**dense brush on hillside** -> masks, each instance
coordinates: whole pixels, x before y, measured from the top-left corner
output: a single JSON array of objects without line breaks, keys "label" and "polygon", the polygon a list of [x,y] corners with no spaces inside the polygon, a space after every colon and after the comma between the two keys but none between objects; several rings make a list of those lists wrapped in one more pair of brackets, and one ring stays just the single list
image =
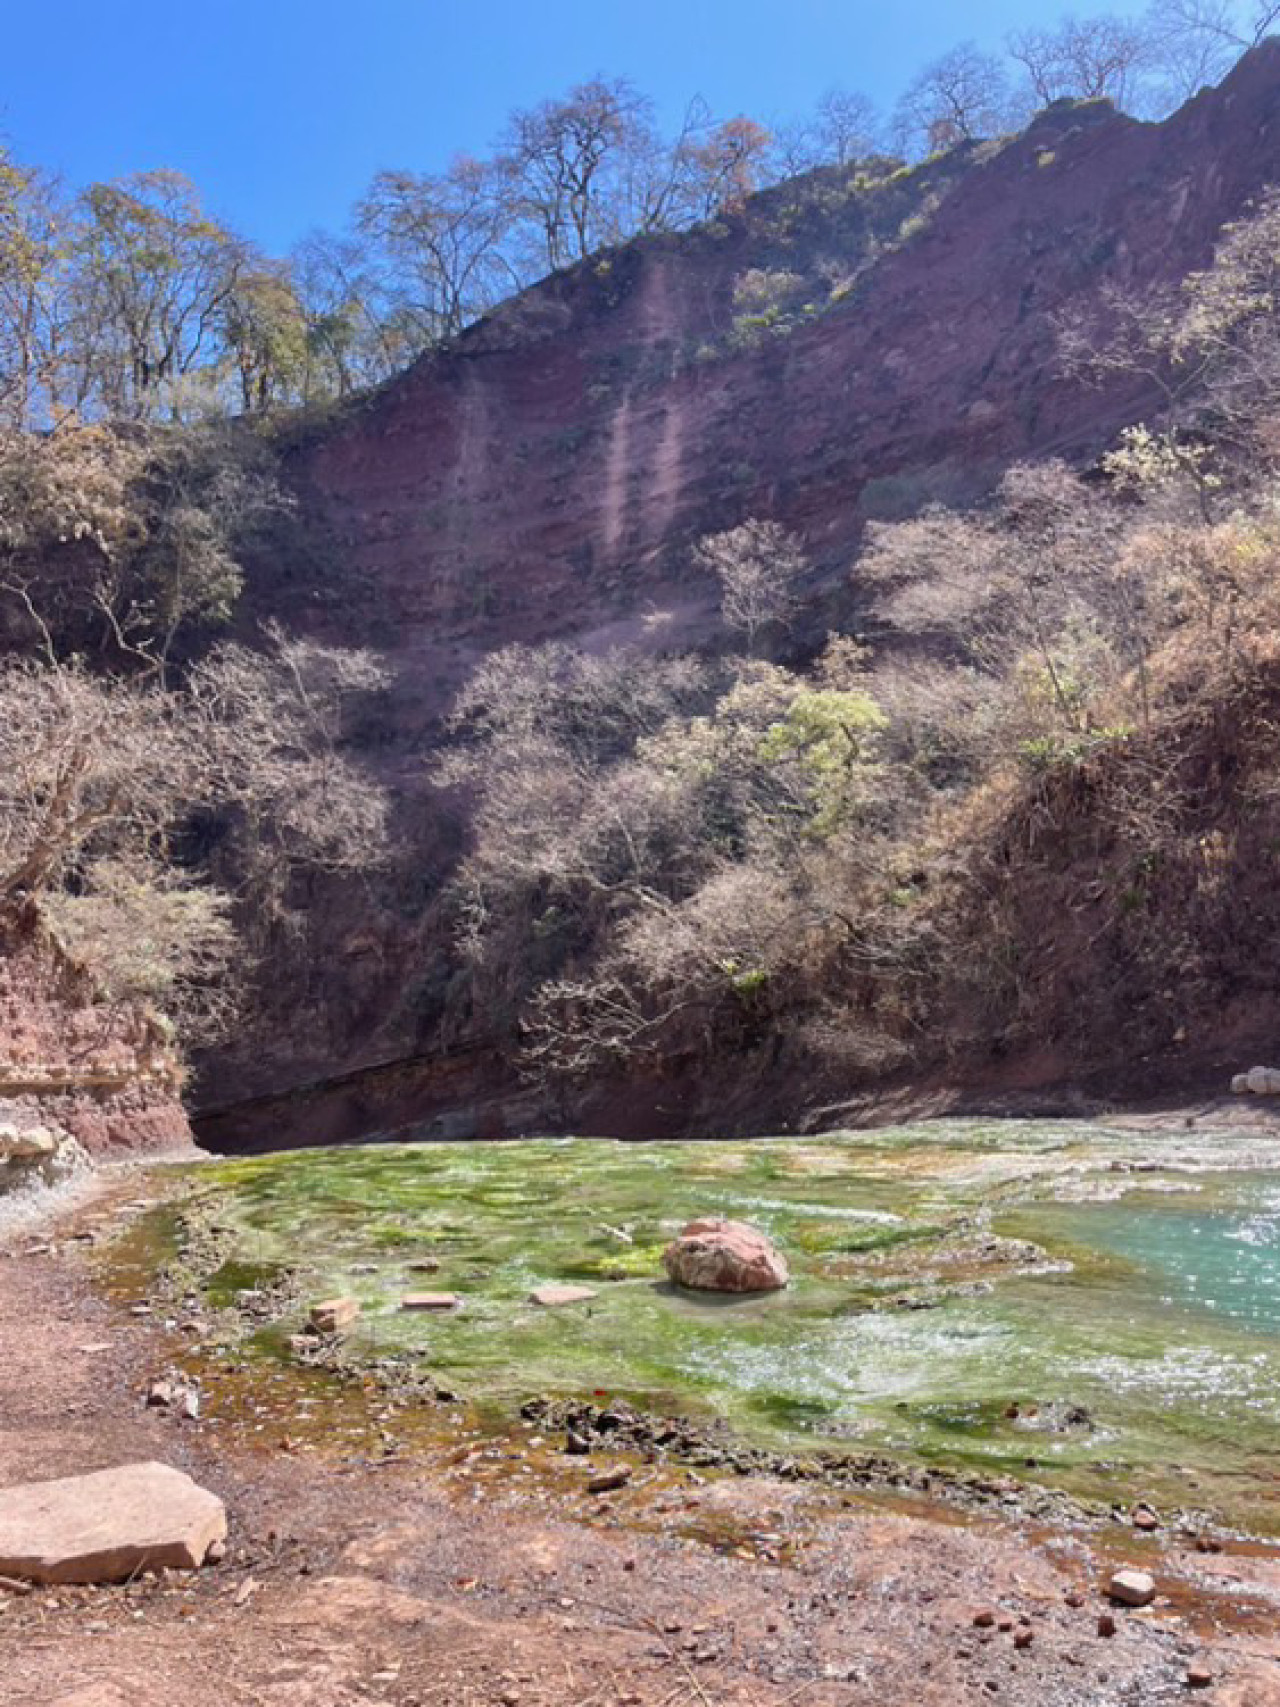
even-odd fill
[{"label": "dense brush on hillside", "polygon": [[[474,844],[451,889],[467,982],[453,1001],[507,1027],[529,1071],[583,1075],[752,1050],[785,1037],[826,1084],[851,1088],[898,1068],[930,1067],[974,1047],[1053,1051],[1069,1071],[1185,1041],[1199,1011],[1240,997],[1240,949],[1271,911],[1265,872],[1280,841],[1280,731],[1275,724],[1280,522],[1274,467],[1280,348],[1271,302],[1280,243],[1280,204],[1272,200],[1224,237],[1214,266],[1168,298],[1107,302],[1096,324],[1063,327],[1065,358],[1157,372],[1171,403],[1158,427],[1134,427],[1086,473],[1054,461],[1010,468],[989,505],[872,526],[852,573],[875,594],[863,636],[835,636],[803,671],[750,655],[757,628],[780,650],[799,549],[782,531],[745,526],[703,544],[747,651],[719,662],[515,647],[488,659],[457,703],[443,779],[466,782],[475,795]],[[756,623],[742,617],[743,586],[756,592]]]},{"label": "dense brush on hillside", "polygon": [[1209,1079],[1280,1021],[1280,988],[1254,953],[1271,924],[1280,817],[1277,658],[1280,199],[1265,188],[1280,159],[1276,48],[1267,46],[1163,126],[1142,126],[1100,104],[1056,106],[1019,137],[956,148],[916,168],[830,166],[757,195],[689,234],[654,235],[559,272],[333,418],[255,410],[247,420],[76,420],[0,438],[0,909],[40,918],[111,1003],[167,1011],[193,1058],[198,1102],[230,1109],[218,1140],[420,1129],[441,1112],[463,1133],[589,1123],[605,1130],[748,1128],[821,1118],[899,1088],[1158,1087],[1172,1073]]}]

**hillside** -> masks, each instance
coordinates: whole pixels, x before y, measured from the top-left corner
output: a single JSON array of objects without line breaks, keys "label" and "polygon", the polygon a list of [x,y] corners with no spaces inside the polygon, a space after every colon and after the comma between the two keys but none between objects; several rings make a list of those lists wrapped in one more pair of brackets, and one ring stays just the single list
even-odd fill
[{"label": "hillside", "polygon": [[[203,1061],[198,1092],[208,1134],[305,1138],[424,1125],[447,1111],[449,1132],[491,1132],[586,1116],[607,1127],[697,1121],[680,1081],[638,1095],[633,1084],[589,1110],[572,1091],[561,1105],[518,1080],[505,1026],[454,999],[456,965],[439,891],[466,838],[456,801],[432,785],[429,754],[450,701],[480,661],[504,645],[570,639],[590,653],[625,644],[653,654],[727,648],[711,582],[689,566],[693,541],[752,516],[779,521],[802,539],[811,567],[786,657],[803,663],[828,630],[865,627],[868,603],[847,571],[867,521],[908,518],[933,500],[960,504],[985,494],[1014,461],[1057,455],[1084,466],[1126,423],[1154,416],[1159,393],[1129,376],[1099,386],[1065,376],[1056,356],[1056,316],[1095,304],[1113,284],[1141,292],[1181,279],[1210,260],[1216,235],[1280,172],[1280,45],[1266,44],[1162,125],[1137,123],[1102,103],[1055,106],[1009,142],[967,146],[913,170],[821,170],[766,193],[707,228],[641,240],[545,281],[366,399],[297,434],[284,466],[307,526],[308,554],[255,563],[242,607],[244,622],[270,615],[321,639],[364,644],[386,656],[395,682],[358,736],[364,761],[394,789],[399,850],[392,872],[358,883],[318,878],[307,891],[307,934],[281,947],[258,1014],[234,1044]],[[740,1125],[841,1101],[838,1085],[806,1088],[776,1079],[766,1107],[729,1116]],[[1078,1066],[1055,1051],[1028,1051],[1012,1082],[1064,1083]],[[959,1077],[982,1081],[981,1045],[968,1040]]]}]

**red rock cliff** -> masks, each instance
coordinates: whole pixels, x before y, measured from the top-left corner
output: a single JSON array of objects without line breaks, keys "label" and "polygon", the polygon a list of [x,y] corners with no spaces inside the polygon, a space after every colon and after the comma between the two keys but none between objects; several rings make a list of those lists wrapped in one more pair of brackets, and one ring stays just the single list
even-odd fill
[{"label": "red rock cliff", "polygon": [[[1131,384],[1102,392],[1064,378],[1055,362],[1055,316],[1117,282],[1140,288],[1179,278],[1208,261],[1218,231],[1280,174],[1280,44],[1266,44],[1162,125],[1141,124],[1101,104],[1051,109],[1011,142],[968,149],[870,187],[828,170],[757,197],[740,214],[688,235],[646,239],[547,280],[412,369],[292,455],[292,477],[307,515],[328,538],[329,575],[286,579],[266,565],[250,592],[256,610],[385,651],[399,674],[387,719],[369,735],[369,757],[396,789],[417,883],[378,904],[349,892],[312,897],[323,930],[280,974],[259,1024],[238,1048],[205,1065],[202,1102],[225,1108],[247,1094],[269,1099],[249,1121],[295,1142],[329,1121],[314,1099],[279,1104],[274,1098],[317,1081],[339,1078],[337,1130],[394,1126],[467,1097],[459,1056],[447,1068],[424,981],[421,925],[455,837],[427,785],[425,753],[441,710],[481,654],[508,641],[570,636],[591,647],[623,640],[659,646],[717,643],[711,588],[689,570],[689,542],[750,515],[774,517],[802,533],[816,565],[807,613],[809,635],[857,617],[857,590],[846,572],[864,520],[983,491],[1015,457],[1090,454],[1154,403]],[[784,334],[742,326],[734,288],[750,268],[795,274],[800,305]],[[466,1042],[484,1060],[483,1015]],[[393,1063],[357,1090],[364,1068]],[[224,1139],[238,1127],[235,1115],[214,1125]],[[489,1103],[474,1124],[502,1124]]]}]

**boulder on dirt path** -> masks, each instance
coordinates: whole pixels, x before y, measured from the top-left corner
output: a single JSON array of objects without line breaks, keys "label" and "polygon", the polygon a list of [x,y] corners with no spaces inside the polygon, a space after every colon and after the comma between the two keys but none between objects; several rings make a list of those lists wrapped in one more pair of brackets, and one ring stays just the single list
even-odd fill
[{"label": "boulder on dirt path", "polygon": [[663,1261],[668,1276],[677,1285],[696,1290],[738,1293],[769,1291],[784,1288],[790,1280],[786,1261],[762,1232],[746,1223],[711,1217],[690,1222],[664,1252]]},{"label": "boulder on dirt path", "polygon": [[545,1308],[553,1308],[593,1300],[598,1294],[589,1287],[565,1284],[549,1284],[535,1288],[529,1295],[529,1303]]},{"label": "boulder on dirt path", "polygon": [[194,1569],[203,1563],[212,1545],[225,1537],[227,1525],[223,1502],[174,1468],[152,1460],[86,1475],[0,1488],[0,1574],[46,1583],[104,1583],[124,1580],[146,1569]]}]

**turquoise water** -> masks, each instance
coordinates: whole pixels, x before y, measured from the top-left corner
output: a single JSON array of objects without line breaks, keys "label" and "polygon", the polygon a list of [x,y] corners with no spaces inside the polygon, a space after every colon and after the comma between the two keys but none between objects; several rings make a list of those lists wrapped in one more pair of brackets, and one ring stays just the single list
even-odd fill
[{"label": "turquoise water", "polygon": [[1162,1303],[1175,1313],[1226,1315],[1269,1340],[1280,1334],[1280,1172],[1203,1177],[1193,1190],[1175,1195],[1136,1191],[1117,1204],[1094,1206],[1082,1222],[1081,1231],[1095,1248],[1133,1263],[1159,1292]]},{"label": "turquoise water", "polygon": [[[822,1139],[640,1146],[570,1140],[501,1145],[398,1146],[296,1153],[200,1169],[191,1187],[235,1233],[234,1264],[287,1263],[301,1270],[307,1298],[350,1292],[364,1305],[355,1349],[413,1351],[448,1384],[511,1413],[532,1394],[622,1396],[649,1407],[728,1419],[743,1436],[769,1443],[886,1448],[929,1461],[1030,1474],[1097,1498],[1133,1490],[1185,1504],[1206,1504],[1266,1529],[1280,1475],[1280,1175],[1266,1150],[1213,1134],[1180,1140],[1059,1123],[959,1123]],[[708,1213],[730,1214],[762,1226],[788,1254],[794,1282],[785,1292],[745,1300],[675,1292],[662,1278],[661,1249],[688,1217]],[[529,1290],[545,1281],[586,1282],[598,1291],[591,1304],[546,1312],[527,1303]],[[414,1289],[457,1292],[463,1307],[446,1317],[403,1313],[399,1299]],[[428,1276],[410,1266],[428,1256],[440,1266]],[[266,1330],[268,1347],[297,1321]]]}]

